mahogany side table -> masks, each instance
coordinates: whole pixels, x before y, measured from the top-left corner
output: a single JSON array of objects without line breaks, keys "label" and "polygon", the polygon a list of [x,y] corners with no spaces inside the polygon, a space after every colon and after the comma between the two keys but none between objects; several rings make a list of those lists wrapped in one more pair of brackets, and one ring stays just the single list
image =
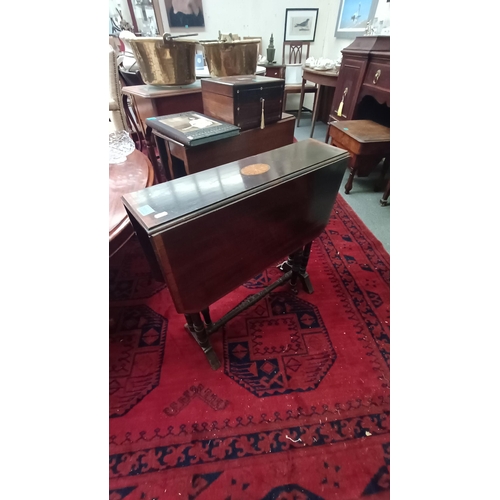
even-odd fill
[{"label": "mahogany side table", "polygon": [[[364,177],[368,176],[371,171],[381,160],[385,158],[384,166],[382,172],[383,177],[389,168],[390,142],[390,129],[384,126],[370,120],[344,120],[344,121],[329,122],[327,141],[332,145],[347,150],[350,155],[349,167],[350,171],[350,175],[345,187],[345,193],[348,195],[352,188],[354,176]],[[389,182],[385,193],[380,201],[383,206],[387,205],[387,199],[389,195]]]}]

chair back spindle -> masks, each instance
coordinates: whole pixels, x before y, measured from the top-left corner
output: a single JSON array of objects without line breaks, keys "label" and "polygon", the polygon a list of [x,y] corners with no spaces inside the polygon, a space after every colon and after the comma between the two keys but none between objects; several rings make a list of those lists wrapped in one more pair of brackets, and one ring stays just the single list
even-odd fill
[{"label": "chair back spindle", "polygon": [[302,64],[303,47],[307,48],[306,49],[306,56],[304,62],[309,56],[310,46],[310,42],[284,42],[283,47],[283,52],[282,56],[283,64],[287,64],[285,57],[286,53],[286,47],[289,46],[288,59],[288,64]]}]

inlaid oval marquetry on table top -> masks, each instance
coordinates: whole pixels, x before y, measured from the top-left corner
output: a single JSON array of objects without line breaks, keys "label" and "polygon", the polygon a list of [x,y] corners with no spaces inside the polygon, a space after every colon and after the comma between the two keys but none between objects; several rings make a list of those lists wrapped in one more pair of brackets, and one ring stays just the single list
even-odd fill
[{"label": "inlaid oval marquetry on table top", "polygon": [[153,184],[154,176],[154,172],[151,164],[148,158],[138,150],[134,150],[130,155],[128,155],[125,162],[116,164],[109,164],[109,253],[110,257],[120,249],[132,235],[133,231],[121,199],[122,195],[132,192],[140,190]]}]

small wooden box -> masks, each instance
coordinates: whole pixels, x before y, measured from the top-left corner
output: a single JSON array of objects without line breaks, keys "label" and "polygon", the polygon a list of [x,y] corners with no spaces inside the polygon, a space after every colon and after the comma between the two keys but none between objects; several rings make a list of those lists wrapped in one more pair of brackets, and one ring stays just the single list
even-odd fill
[{"label": "small wooden box", "polygon": [[261,123],[262,105],[261,99],[264,99],[264,120],[265,124],[273,123],[281,119],[285,80],[281,79],[255,75],[246,75],[244,76],[236,76],[205,79],[201,80],[203,106],[205,114],[221,120],[238,126],[243,130],[260,127]]}]

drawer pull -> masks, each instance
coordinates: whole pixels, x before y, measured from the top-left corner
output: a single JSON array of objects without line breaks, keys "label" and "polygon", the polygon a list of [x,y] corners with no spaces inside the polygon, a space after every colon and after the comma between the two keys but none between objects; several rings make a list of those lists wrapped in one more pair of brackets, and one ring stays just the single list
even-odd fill
[{"label": "drawer pull", "polygon": [[373,81],[373,84],[376,84],[377,83],[379,78],[381,75],[381,71],[380,69],[376,71]]}]

